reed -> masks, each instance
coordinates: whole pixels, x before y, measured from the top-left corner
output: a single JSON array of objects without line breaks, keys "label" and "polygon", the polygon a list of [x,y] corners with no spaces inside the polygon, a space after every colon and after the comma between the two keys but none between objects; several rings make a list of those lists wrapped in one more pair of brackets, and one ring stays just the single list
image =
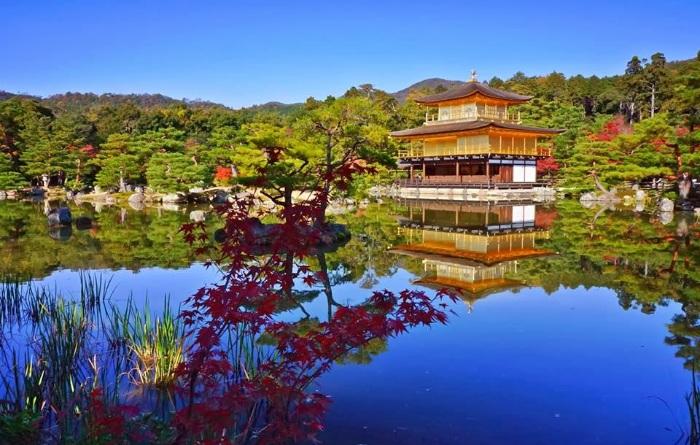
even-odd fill
[{"label": "reed", "polygon": [[109,332],[110,343],[116,348],[125,348],[131,358],[131,368],[128,373],[131,380],[134,384],[168,388],[176,381],[176,369],[184,361],[185,333],[184,325],[178,317],[176,312],[171,309],[169,297],[165,297],[164,311],[159,315],[154,317],[147,302],[142,310],[137,309],[131,297],[122,310],[112,307],[109,325]]},{"label": "reed", "polygon": [[700,389],[697,384],[696,379],[696,373],[694,368],[692,371],[692,385],[691,392],[685,396],[689,415],[689,432],[687,433],[686,442],[689,445],[700,445]]},{"label": "reed", "polygon": [[21,280],[13,278],[6,278],[1,280],[0,281],[0,329],[8,325],[18,322],[21,316],[22,302],[24,291],[23,284]]}]

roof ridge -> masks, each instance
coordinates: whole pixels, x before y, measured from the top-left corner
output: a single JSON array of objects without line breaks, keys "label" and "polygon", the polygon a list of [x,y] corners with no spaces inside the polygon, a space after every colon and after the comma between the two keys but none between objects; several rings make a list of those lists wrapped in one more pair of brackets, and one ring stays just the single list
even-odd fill
[{"label": "roof ridge", "polygon": [[487,84],[476,81],[467,82],[441,93],[425,96],[416,100],[416,102],[429,104],[463,98],[475,94],[477,92],[489,97],[516,102],[525,102],[530,100],[533,96],[524,95],[492,87]]}]

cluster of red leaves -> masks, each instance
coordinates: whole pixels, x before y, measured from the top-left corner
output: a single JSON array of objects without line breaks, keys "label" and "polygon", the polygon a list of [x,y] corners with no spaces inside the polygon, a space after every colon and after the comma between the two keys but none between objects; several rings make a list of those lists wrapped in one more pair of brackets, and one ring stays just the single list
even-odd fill
[{"label": "cluster of red leaves", "polygon": [[128,405],[109,405],[104,402],[103,392],[100,388],[96,388],[90,392],[88,404],[88,422],[87,439],[96,443],[122,443],[127,440],[131,442],[141,441],[148,438],[148,435],[140,432],[129,432],[127,428],[127,421],[137,415],[139,412],[138,408]]},{"label": "cluster of red leaves", "polygon": [[80,151],[86,156],[90,158],[91,158],[95,157],[97,153],[95,148],[92,144],[87,144],[80,148]]},{"label": "cluster of red leaves", "polygon": [[619,135],[624,133],[628,133],[631,129],[625,123],[624,116],[616,116],[605,124],[599,133],[594,133],[589,136],[590,140],[595,141],[610,141]]},{"label": "cluster of red leaves", "polygon": [[555,158],[550,156],[546,158],[541,159],[537,159],[536,170],[538,174],[551,174],[559,171],[560,167]]},{"label": "cluster of red leaves", "polygon": [[689,129],[686,127],[677,127],[676,130],[676,136],[680,138],[687,136],[689,133]]},{"label": "cluster of red leaves", "polygon": [[558,216],[558,211],[554,208],[538,208],[535,214],[535,227],[542,229],[550,229],[553,225]]},{"label": "cluster of red leaves", "polygon": [[232,171],[230,167],[217,166],[214,175],[214,179],[216,183],[221,184],[228,184],[232,176]]}]

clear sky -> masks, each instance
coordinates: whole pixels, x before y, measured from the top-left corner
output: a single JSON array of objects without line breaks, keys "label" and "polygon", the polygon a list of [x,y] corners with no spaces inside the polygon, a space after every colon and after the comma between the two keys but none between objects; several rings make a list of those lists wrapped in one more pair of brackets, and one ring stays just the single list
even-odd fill
[{"label": "clear sky", "polygon": [[632,55],[646,56],[661,50],[671,60],[692,58],[700,48],[700,0],[591,0],[574,3],[565,1],[392,1],[309,1],[301,0],[271,1],[201,1],[0,0],[0,61],[0,90],[45,95],[67,91],[131,93],[161,93],[177,98],[199,98],[238,107],[270,101],[297,102],[312,96],[340,95],[350,86],[367,83],[393,92],[430,76],[464,80],[475,67],[483,80],[496,75],[506,78],[519,70],[531,75],[559,71],[568,74],[619,74]]}]

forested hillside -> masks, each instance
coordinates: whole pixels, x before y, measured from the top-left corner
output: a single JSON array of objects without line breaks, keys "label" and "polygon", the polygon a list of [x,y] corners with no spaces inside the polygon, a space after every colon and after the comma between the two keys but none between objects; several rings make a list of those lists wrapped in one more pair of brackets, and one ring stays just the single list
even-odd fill
[{"label": "forested hillside", "polygon": [[[230,183],[252,175],[265,157],[263,147],[272,145],[282,149],[290,164],[307,166],[323,161],[327,149],[340,158],[352,154],[376,166],[380,175],[372,180],[389,179],[398,143],[387,136],[390,131],[422,124],[424,110],[411,99],[447,89],[459,82],[440,79],[429,79],[392,95],[368,84],[351,88],[341,97],[290,105],[275,103],[237,110],[204,101],[182,101],[159,95],[133,95],[69,93],[42,98],[0,92],[0,190],[37,185],[65,186],[76,189],[94,185],[123,190],[130,185],[147,185],[157,191],[185,190],[191,187]],[[525,123],[567,130],[554,140],[554,158],[540,162],[539,169],[550,174],[559,186],[580,190],[592,188],[591,171],[608,184],[659,177],[673,178],[684,171],[700,175],[700,59],[669,63],[660,52],[646,59],[634,57],[621,65],[621,75],[606,77],[565,76],[556,72],[542,76],[528,76],[520,72],[507,79],[493,78],[487,81],[491,86],[534,96],[532,102],[520,108]],[[300,170],[298,179],[309,172]]]}]

